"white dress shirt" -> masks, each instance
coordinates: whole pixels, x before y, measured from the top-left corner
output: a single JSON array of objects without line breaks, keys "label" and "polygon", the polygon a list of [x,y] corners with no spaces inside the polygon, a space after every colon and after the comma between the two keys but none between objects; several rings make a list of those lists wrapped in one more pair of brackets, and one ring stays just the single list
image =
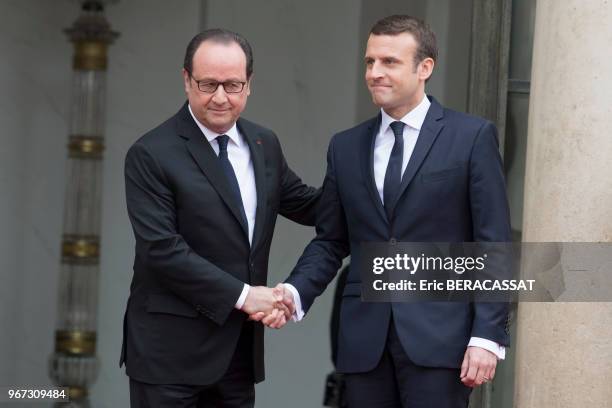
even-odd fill
[{"label": "white dress shirt", "polygon": [[[392,149],[395,142],[395,137],[391,128],[390,124],[396,120],[390,116],[381,108],[381,125],[375,140],[373,156],[373,164],[375,183],[382,202],[384,203],[383,193],[385,176]],[[419,133],[431,103],[426,96],[422,101],[411,111],[398,121],[406,124],[403,128],[404,149],[401,174],[403,175],[416,144]]]},{"label": "white dress shirt", "polygon": [[[385,174],[395,140],[390,124],[397,120],[390,116],[381,108],[381,124],[374,143],[373,164],[375,183],[381,200],[384,205],[384,198],[383,194]],[[412,110],[399,120],[405,124],[403,131],[404,147],[402,167],[402,175],[403,175],[416,144],[420,130],[423,124],[431,103],[425,95],[421,102]],[[505,347],[501,346],[497,343],[490,340],[477,337],[472,337],[467,346],[476,346],[487,350],[493,353],[500,359],[505,359]],[[299,294],[295,287],[290,284],[284,284],[293,294],[296,310],[293,319],[295,321],[300,321],[304,315]]]},{"label": "white dress shirt", "polygon": [[[235,123],[225,134],[229,137],[227,149],[228,153],[228,158],[231,163],[237,179],[248,226],[248,235],[249,243],[252,244],[253,233],[254,229],[257,204],[257,199],[254,169],[249,147],[243,136],[239,132]],[[197,120],[189,105],[189,112],[218,157],[219,154],[219,145],[216,138],[222,134],[214,132],[206,127]],[[240,296],[235,305],[236,309],[241,309],[247,296],[250,287],[246,282]]]}]

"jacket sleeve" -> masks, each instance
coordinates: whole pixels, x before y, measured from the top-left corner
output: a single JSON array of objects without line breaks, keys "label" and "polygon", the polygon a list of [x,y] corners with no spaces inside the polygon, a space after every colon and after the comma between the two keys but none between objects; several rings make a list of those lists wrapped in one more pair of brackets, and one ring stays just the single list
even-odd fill
[{"label": "jacket sleeve", "polygon": [[[509,211],[502,161],[500,155],[496,127],[490,122],[486,122],[480,129],[475,139],[470,158],[470,180],[469,190],[473,235],[474,241],[483,243],[483,248],[490,248],[492,252],[489,257],[489,261],[494,265],[493,279],[504,279],[509,270],[509,266],[504,259],[508,255],[500,244],[487,246],[486,242],[511,242],[511,233]],[[503,346],[509,346],[509,337],[507,331],[507,322],[509,310],[509,303],[499,302],[475,302],[474,307],[474,318],[471,336],[478,337],[494,341]]]},{"label": "jacket sleeve", "polygon": [[158,162],[145,145],[138,142],[131,147],[126,156],[125,169],[126,196],[128,213],[136,239],[136,259],[145,267],[146,273],[152,273],[168,289],[219,325],[223,324],[233,309],[244,285],[241,281],[216,266],[193,251],[178,231],[177,226],[176,204],[171,186]]},{"label": "jacket sleeve", "polygon": [[298,291],[304,312],[307,312],[312,305],[316,297],[320,295],[335,276],[343,260],[349,253],[349,246],[348,233],[344,210],[338,193],[334,163],[333,138],[327,154],[327,170],[317,211],[316,229],[317,235],[307,246],[294,269],[286,282],[292,284]]}]

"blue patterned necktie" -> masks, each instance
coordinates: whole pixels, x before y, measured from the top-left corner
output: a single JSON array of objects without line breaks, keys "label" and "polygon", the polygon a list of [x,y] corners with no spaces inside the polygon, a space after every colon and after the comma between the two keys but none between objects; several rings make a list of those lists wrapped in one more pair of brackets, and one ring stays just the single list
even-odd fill
[{"label": "blue patterned necktie", "polygon": [[244,227],[248,230],[248,225],[243,203],[239,187],[238,181],[231,163],[228,156],[227,148],[229,140],[229,136],[225,135],[221,135],[216,138],[219,146],[219,161],[227,179],[230,189],[234,196],[239,209],[243,218],[242,222]]},{"label": "blue patterned necktie", "polygon": [[394,121],[390,125],[395,137],[395,141],[392,149],[384,179],[383,194],[385,211],[389,220],[391,220],[396,199],[400,189],[402,164],[403,160],[404,145],[403,134],[404,123],[398,121]]}]

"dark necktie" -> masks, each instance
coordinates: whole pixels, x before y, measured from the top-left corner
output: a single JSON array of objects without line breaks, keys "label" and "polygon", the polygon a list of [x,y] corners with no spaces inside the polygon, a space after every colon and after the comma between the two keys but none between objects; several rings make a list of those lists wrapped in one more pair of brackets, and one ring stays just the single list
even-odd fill
[{"label": "dark necktie", "polygon": [[395,141],[392,149],[384,179],[383,194],[385,210],[387,214],[387,218],[391,220],[393,213],[393,208],[399,192],[401,181],[401,174],[404,148],[403,133],[404,123],[398,121],[394,121],[390,125],[395,137]]},{"label": "dark necktie", "polygon": [[225,135],[221,135],[216,138],[219,146],[219,161],[227,179],[230,189],[234,196],[239,209],[243,218],[241,222],[248,232],[248,225],[237,178],[228,156],[227,148],[229,140],[229,136]]}]

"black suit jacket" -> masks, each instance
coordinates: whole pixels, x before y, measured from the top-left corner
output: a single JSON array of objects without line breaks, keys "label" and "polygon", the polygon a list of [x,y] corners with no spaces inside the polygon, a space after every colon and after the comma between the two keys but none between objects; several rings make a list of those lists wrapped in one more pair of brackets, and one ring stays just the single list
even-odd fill
[{"label": "black suit jacket", "polygon": [[[240,211],[233,199],[217,156],[191,116],[186,103],[176,115],[139,139],[128,151],[125,163],[126,196],[128,211],[136,239],[134,273],[124,323],[123,347],[120,363],[125,362],[129,376],[139,381],[156,384],[165,383],[204,385],[213,383],[225,374],[247,315],[233,308],[246,282],[252,285],[266,285],[269,250],[278,213],[303,225],[314,225],[315,216],[314,207],[319,195],[316,189],[304,185],[286,164],[278,139],[273,132],[241,118],[237,124],[249,147],[254,168],[257,196],[257,206],[252,247],[249,243],[247,232],[241,222]],[[258,322],[255,326],[253,347],[255,382],[262,381],[264,377],[263,348],[263,326]]]},{"label": "black suit jacket", "polygon": [[508,346],[508,336],[505,329],[508,311],[507,304],[426,302],[418,303],[367,303],[361,301],[361,280],[359,270],[361,253],[360,244],[364,242],[433,242],[510,241],[510,226],[502,164],[494,125],[483,119],[445,109],[431,97],[431,103],[413,152],[403,176],[399,196],[396,200],[393,219],[388,219],[376,187],[373,175],[373,144],[380,125],[380,115],[353,128],[335,135],[330,142],[327,161],[328,165],[317,221],[317,236],[307,247],[288,280],[299,292],[304,310],[308,310],[314,301],[335,275],[344,257],[351,253],[351,267],[344,290],[339,322],[337,366],[339,372],[365,372],[375,368],[385,347],[390,319],[394,321],[398,334],[408,356],[418,365],[433,367],[459,367],[470,337],[481,337]]}]

